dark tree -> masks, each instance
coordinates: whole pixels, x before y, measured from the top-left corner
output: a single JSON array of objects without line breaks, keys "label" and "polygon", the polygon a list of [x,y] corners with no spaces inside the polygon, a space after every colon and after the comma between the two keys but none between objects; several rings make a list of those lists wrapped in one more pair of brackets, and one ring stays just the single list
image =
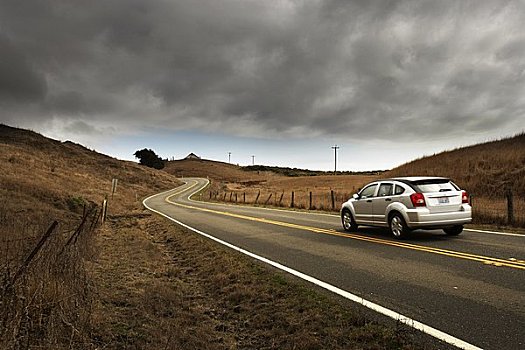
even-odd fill
[{"label": "dark tree", "polygon": [[161,169],[164,168],[164,161],[159,157],[157,155],[153,150],[144,148],[146,149],[139,150],[134,153],[134,156],[139,159],[139,163],[143,165],[157,169]]}]

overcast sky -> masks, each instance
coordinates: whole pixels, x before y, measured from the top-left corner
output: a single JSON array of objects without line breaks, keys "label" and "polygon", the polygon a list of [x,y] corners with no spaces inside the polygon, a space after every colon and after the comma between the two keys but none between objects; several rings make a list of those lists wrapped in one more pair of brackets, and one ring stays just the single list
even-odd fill
[{"label": "overcast sky", "polygon": [[164,157],[181,158],[190,152],[226,162],[231,151],[233,163],[250,164],[254,154],[256,163],[328,170],[333,168],[333,144],[339,144],[339,170],[385,169],[434,152],[515,134],[525,130],[525,1],[393,1],[179,0],[111,0],[89,1],[63,0],[0,0],[0,123],[28,128],[58,139],[75,141],[107,154],[129,160],[138,148],[151,148]]}]

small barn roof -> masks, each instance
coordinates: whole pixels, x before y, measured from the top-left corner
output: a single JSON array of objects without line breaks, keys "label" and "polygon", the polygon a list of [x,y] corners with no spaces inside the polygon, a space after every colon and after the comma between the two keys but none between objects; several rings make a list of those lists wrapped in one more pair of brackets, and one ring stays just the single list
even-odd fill
[{"label": "small barn roof", "polygon": [[193,153],[188,154],[185,158],[186,159],[201,159],[200,157]]}]

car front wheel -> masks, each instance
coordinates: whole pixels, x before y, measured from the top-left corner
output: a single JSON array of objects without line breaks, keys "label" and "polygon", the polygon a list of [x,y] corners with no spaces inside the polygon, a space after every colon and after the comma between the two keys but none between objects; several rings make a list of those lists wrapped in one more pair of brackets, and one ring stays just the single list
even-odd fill
[{"label": "car front wheel", "polygon": [[410,230],[407,226],[405,221],[401,214],[397,213],[394,213],[390,218],[389,225],[392,235],[397,239],[402,239],[406,237]]},{"label": "car front wheel", "polygon": [[342,221],[343,228],[347,231],[356,231],[358,227],[351,213],[347,208],[343,212],[341,217]]},{"label": "car front wheel", "polygon": [[444,232],[448,235],[455,236],[460,234],[463,230],[463,226],[461,225],[456,225],[458,226],[454,226],[447,228],[443,229]]}]

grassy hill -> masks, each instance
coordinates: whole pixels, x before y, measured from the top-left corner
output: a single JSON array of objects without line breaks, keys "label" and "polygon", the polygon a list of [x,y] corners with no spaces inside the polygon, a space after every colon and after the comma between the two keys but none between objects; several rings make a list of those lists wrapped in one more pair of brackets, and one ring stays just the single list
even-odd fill
[{"label": "grassy hill", "polygon": [[[177,186],[176,178],[164,171],[146,168],[132,162],[119,161],[70,142],[52,140],[30,131],[0,125],[0,264],[0,349],[144,349],[319,348],[328,345],[333,349],[360,348],[397,348],[401,349],[432,348],[430,342],[421,344],[417,334],[409,329],[378,324],[344,304],[272,270],[267,271],[250,259],[182,229],[142,208],[139,197]],[[176,174],[186,176],[207,176],[222,180],[259,181],[275,175],[247,172],[228,164],[205,161],[189,161],[182,163],[172,162],[167,168]],[[110,191],[112,178],[119,178],[118,190],[110,203],[108,220],[101,226],[93,225],[96,215],[82,227],[84,205],[99,204]],[[33,253],[53,220],[60,222],[37,252]],[[277,175],[277,179],[294,179]],[[289,327],[296,324],[307,325],[303,327]]]},{"label": "grassy hill", "polygon": [[[0,176],[0,203],[9,203],[9,209],[18,212],[25,212],[28,217],[35,217],[45,213],[47,216],[60,218],[77,216],[84,204],[90,202],[100,204],[104,198],[111,190],[112,178],[120,180],[116,195],[125,198],[139,198],[152,191],[173,187],[178,183],[174,177],[164,172],[144,167],[134,162],[121,161],[88,149],[78,144],[53,140],[31,131],[0,125],[0,162],[2,169]],[[115,206],[121,206],[121,201],[116,201]]]},{"label": "grassy hill", "polygon": [[425,175],[450,177],[463,188],[478,196],[487,197],[503,197],[506,188],[510,188],[518,194],[525,197],[525,133],[512,137],[448,151],[416,160],[400,166],[384,174],[389,177],[398,176]]},{"label": "grassy hill", "polygon": [[294,206],[295,208],[316,209],[337,211],[341,204],[366,183],[381,178],[404,176],[442,176],[451,178],[462,188],[468,190],[474,202],[474,223],[506,225],[511,224],[507,209],[506,191],[510,188],[514,195],[514,225],[525,226],[525,138],[525,134],[520,134],[513,137],[448,151],[413,161],[386,172],[369,172],[332,175],[327,173],[313,172],[297,169],[262,166],[241,167],[234,165],[206,160],[184,160],[168,162],[165,170],[178,176],[207,176],[214,181],[203,197],[212,200],[240,203],[252,203],[284,207]]},{"label": "grassy hill", "polygon": [[262,181],[272,172],[265,172],[261,173],[244,171],[243,167],[222,162],[202,159],[184,159],[167,162],[164,169],[165,171],[178,177],[207,177],[213,180],[220,181],[236,182],[251,181]]},{"label": "grassy hill", "polygon": [[[346,200],[361,187],[368,182],[377,179],[380,173],[376,171],[369,172],[341,173],[334,175],[329,172],[309,171],[307,170],[265,166],[253,166],[243,167],[226,163],[207,160],[186,159],[167,162],[164,170],[179,177],[207,177],[213,182],[203,197],[215,200],[245,202],[272,205],[283,207],[290,206],[292,193],[294,191],[294,208],[313,208],[325,210],[338,210],[342,202]],[[331,201],[332,190],[334,194],[334,208]],[[309,200],[310,192],[312,192],[312,207]]]},{"label": "grassy hill", "polygon": [[[141,197],[161,190],[175,187],[178,183],[176,178],[164,172],[142,167],[135,163],[120,161],[93,151],[75,143],[52,140],[34,132],[0,125],[0,348],[5,349],[64,349],[68,348],[91,349],[93,341],[89,335],[94,331],[93,322],[97,303],[95,297],[104,292],[104,288],[98,288],[93,281],[93,266],[104,245],[95,244],[99,234],[105,232],[106,228],[98,229],[100,206],[96,208],[110,192],[112,179],[119,179],[119,185],[113,199],[110,198],[109,210],[110,218],[119,216],[139,206]],[[98,285],[109,285],[108,277],[102,277],[103,282]]]},{"label": "grassy hill", "polygon": [[[449,177],[462,188],[467,190],[472,197],[473,205],[473,218],[475,223],[520,226],[525,226],[525,132],[512,137],[448,151],[416,160],[400,166],[384,174],[389,177],[402,176],[440,176]],[[506,193],[510,189],[513,194],[513,219],[510,220]]]}]

